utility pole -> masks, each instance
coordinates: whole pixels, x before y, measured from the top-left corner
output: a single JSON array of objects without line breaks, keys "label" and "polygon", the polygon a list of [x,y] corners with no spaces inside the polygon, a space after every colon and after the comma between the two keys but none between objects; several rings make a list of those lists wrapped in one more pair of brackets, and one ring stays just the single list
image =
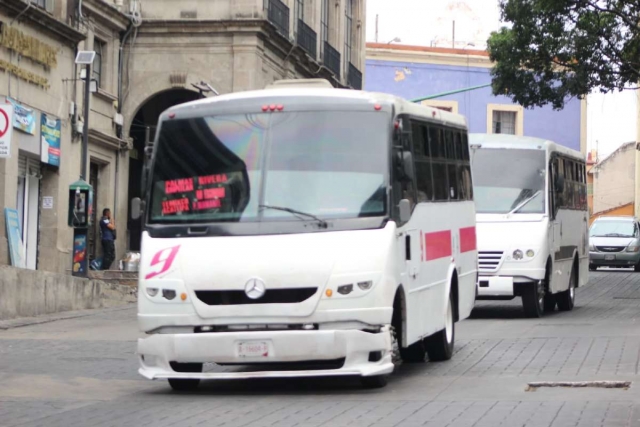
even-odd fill
[{"label": "utility pole", "polygon": [[83,113],[84,118],[81,153],[81,164],[80,179],[72,184],[69,189],[69,202],[68,225],[73,228],[72,276],[87,277],[89,268],[88,232],[91,225],[93,193],[93,189],[86,181],[88,149],[88,139],[90,104],[91,86],[92,81],[91,68],[96,55],[95,51],[78,51],[75,61],[77,65],[85,65],[84,88],[84,109]]},{"label": "utility pole", "polygon": [[452,25],[452,49],[456,48],[455,47],[455,20],[453,20]]},{"label": "utility pole", "polygon": [[378,34],[379,36],[379,16],[380,15],[376,14],[375,27],[375,43],[378,43],[379,39]]}]

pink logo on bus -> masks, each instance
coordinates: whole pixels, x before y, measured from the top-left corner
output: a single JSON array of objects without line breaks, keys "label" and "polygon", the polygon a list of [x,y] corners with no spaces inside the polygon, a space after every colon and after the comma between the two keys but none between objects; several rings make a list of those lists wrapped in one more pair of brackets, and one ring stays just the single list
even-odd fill
[{"label": "pink logo on bus", "polygon": [[150,273],[145,276],[147,280],[158,276],[168,271],[171,267],[180,248],[180,245],[173,247],[164,249],[156,253],[153,257],[151,262],[150,267],[153,267],[158,264],[162,263],[162,267],[159,271]]}]

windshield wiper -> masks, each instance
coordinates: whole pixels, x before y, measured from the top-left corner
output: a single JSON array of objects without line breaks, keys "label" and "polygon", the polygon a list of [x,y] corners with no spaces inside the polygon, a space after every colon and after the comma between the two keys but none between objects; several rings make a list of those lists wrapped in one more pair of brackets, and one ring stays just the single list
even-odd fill
[{"label": "windshield wiper", "polygon": [[609,233],[602,236],[597,236],[600,237],[634,237],[628,235],[617,233]]},{"label": "windshield wiper", "polygon": [[541,191],[537,190],[533,195],[526,199],[515,207],[514,209],[507,213],[507,215],[511,215],[511,214],[515,213],[538,196],[539,195]]},{"label": "windshield wiper", "polygon": [[291,208],[275,206],[267,205],[260,205],[259,207],[263,209],[269,209],[278,210],[290,213],[297,216],[301,216],[310,218],[315,220],[321,228],[328,228],[328,223],[324,220],[312,214],[296,210]]}]

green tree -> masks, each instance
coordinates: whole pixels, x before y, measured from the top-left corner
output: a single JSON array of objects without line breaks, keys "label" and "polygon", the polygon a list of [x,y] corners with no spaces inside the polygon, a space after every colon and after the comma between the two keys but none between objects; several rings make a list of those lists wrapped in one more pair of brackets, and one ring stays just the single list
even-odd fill
[{"label": "green tree", "polygon": [[593,90],[599,90],[604,93],[636,86],[640,77],[640,0],[499,0],[503,22],[512,24],[492,33],[488,41],[488,51],[495,65],[492,71],[492,86],[494,95],[505,94],[524,107],[542,106],[550,103],[554,109],[562,109],[566,100],[574,97],[583,98]]}]

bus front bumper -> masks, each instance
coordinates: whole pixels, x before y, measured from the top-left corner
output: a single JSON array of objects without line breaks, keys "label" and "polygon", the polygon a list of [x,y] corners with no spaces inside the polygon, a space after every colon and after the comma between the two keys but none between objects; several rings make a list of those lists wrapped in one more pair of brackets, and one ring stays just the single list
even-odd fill
[{"label": "bus front bumper", "polygon": [[[394,368],[391,357],[391,341],[389,329],[385,327],[378,334],[354,330],[275,331],[173,334],[157,334],[138,340],[139,373],[149,379],[234,379],[325,376],[371,376],[389,374]],[[214,372],[177,372],[172,369],[171,362],[184,363],[212,363],[235,366],[218,369]],[[340,365],[325,369],[313,368],[318,362],[336,361]],[[301,365],[301,362],[308,362],[309,369],[288,369],[287,364]],[[276,363],[280,369],[269,369]]]}]

